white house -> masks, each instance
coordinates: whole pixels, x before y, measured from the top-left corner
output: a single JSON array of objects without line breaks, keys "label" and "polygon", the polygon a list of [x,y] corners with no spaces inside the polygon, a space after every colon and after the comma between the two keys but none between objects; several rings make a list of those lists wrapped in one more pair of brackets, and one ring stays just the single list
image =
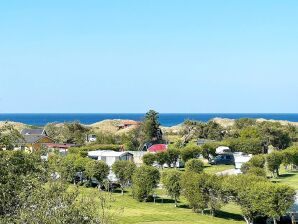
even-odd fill
[{"label": "white house", "polygon": [[[132,154],[128,152],[118,152],[110,150],[99,150],[95,151],[89,151],[88,153],[88,157],[94,159],[104,161],[110,168],[116,161],[121,160],[126,160],[133,161],[133,154]],[[108,179],[111,181],[115,181],[117,180],[114,173],[110,170],[110,175],[109,173]]]}]

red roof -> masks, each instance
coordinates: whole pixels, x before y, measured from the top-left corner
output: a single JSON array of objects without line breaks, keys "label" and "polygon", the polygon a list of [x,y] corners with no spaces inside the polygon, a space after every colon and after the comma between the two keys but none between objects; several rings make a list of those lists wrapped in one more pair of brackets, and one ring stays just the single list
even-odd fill
[{"label": "red roof", "polygon": [[153,146],[149,147],[147,151],[152,152],[162,152],[167,150],[167,145],[165,144],[154,144],[156,145],[151,145]]}]

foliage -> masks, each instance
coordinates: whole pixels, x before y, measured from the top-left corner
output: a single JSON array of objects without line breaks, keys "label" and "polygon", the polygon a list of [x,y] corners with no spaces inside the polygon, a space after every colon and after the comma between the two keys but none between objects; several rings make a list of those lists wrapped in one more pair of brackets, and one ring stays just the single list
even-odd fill
[{"label": "foliage", "polygon": [[224,177],[223,186],[222,184],[223,191],[229,201],[232,201],[241,207],[242,214],[247,223],[248,224],[253,223],[253,221],[256,217],[260,215],[260,213],[258,209],[253,206],[252,207],[253,200],[253,196],[254,195],[250,194],[252,186],[253,186],[257,183],[266,182],[266,178],[260,177],[253,175],[240,175],[236,176],[230,176]]},{"label": "foliage", "polygon": [[132,181],[133,185],[132,190],[133,197],[139,201],[145,201],[147,200],[149,195],[157,185],[159,183],[160,175],[159,171],[156,168],[149,166],[144,165],[136,169],[135,173],[133,175]]},{"label": "foliage", "polygon": [[278,151],[273,151],[273,152],[267,155],[266,157],[267,167],[270,172],[272,172],[273,176],[276,174],[278,177],[279,175],[279,169],[282,162],[283,158],[282,152]]},{"label": "foliage", "polygon": [[203,172],[204,167],[204,163],[199,159],[191,159],[186,162],[185,167],[186,172],[192,172],[199,173]]},{"label": "foliage", "polygon": [[186,163],[189,159],[198,158],[200,156],[201,152],[201,148],[198,146],[193,146],[189,145],[191,146],[186,146],[186,147],[180,150],[181,159]]},{"label": "foliage", "polygon": [[158,120],[159,116],[159,115],[156,111],[152,110],[150,110],[146,113],[145,118],[143,124],[143,129],[145,136],[145,140],[149,142],[152,141],[158,141],[162,140],[162,133],[160,127],[159,128],[160,124]]},{"label": "foliage", "polygon": [[242,165],[241,170],[243,173],[247,173],[252,174],[259,176],[266,176],[266,173],[264,169],[265,165],[265,156],[263,155],[254,155],[248,162]]},{"label": "foliage", "polygon": [[121,186],[122,193],[122,195],[124,191],[124,187],[125,187],[130,183],[132,182],[132,178],[133,174],[136,169],[136,165],[133,162],[125,160],[117,160],[112,166],[112,170],[118,179]]},{"label": "foliage", "polygon": [[31,223],[35,224],[42,223],[46,224],[73,223],[87,223],[94,223],[102,224],[101,219],[99,215],[96,210],[95,203],[93,200],[79,197],[78,191],[70,192],[72,191],[67,191],[67,185],[59,182],[50,182],[48,186],[44,187],[40,187],[35,190],[28,196],[20,209],[19,217],[17,219],[18,223]]},{"label": "foliage", "polygon": [[219,176],[203,173],[199,174],[192,172],[185,172],[182,176],[182,182],[183,191],[184,195],[189,203],[190,207],[196,212],[201,212],[203,213],[205,209],[210,209],[212,215],[215,215],[216,210],[220,209],[223,203],[222,177],[217,177]]},{"label": "foliage", "polygon": [[85,167],[85,172],[84,172],[86,176],[90,181],[91,178],[95,178],[101,183],[103,183],[103,180],[107,179],[108,174],[109,176],[109,171],[110,169],[108,165],[103,161],[90,159],[86,164]]},{"label": "foliage", "polygon": [[167,192],[167,193],[170,197],[174,199],[175,203],[175,207],[177,207],[177,201],[179,198],[182,190],[181,183],[181,172],[176,170],[166,170],[168,171],[164,171],[162,175],[162,183]]},{"label": "foliage", "polygon": [[291,142],[291,139],[287,127],[282,125],[278,122],[272,122],[266,121],[259,124],[260,132],[263,139],[263,140],[267,142],[267,145],[271,145],[278,149],[284,149],[290,146]]},{"label": "foliage", "polygon": [[22,141],[23,137],[22,136],[13,126],[14,125],[6,124],[0,128],[0,149],[1,151],[3,146],[7,149],[13,149],[15,144],[16,144],[21,141]]},{"label": "foliage", "polygon": [[24,201],[22,200],[30,195],[33,189],[37,187],[40,183],[46,180],[45,164],[40,158],[34,154],[28,154],[24,152],[20,151],[2,151],[0,154],[0,212],[0,218],[11,217],[17,215],[18,210]]},{"label": "foliage", "polygon": [[275,221],[281,216],[285,215],[294,202],[295,191],[288,186],[276,184],[273,184],[269,182],[257,182],[253,185],[252,185],[248,195],[247,196],[251,201],[251,206],[257,211],[261,214],[267,216],[271,218]]},{"label": "foliage", "polygon": [[142,158],[144,164],[148,166],[152,166],[156,160],[156,155],[152,153],[146,153]]},{"label": "foliage", "polygon": [[93,145],[89,145],[78,147],[72,147],[68,149],[68,151],[70,154],[77,153],[75,154],[80,154],[85,157],[88,151],[105,150],[119,151],[121,147],[120,145],[110,144],[91,144]]},{"label": "foliage", "polygon": [[229,138],[231,139],[226,139],[224,142],[224,144],[230,147],[232,151],[238,151],[250,154],[255,154],[253,155],[260,154],[263,152],[263,143],[261,139],[255,138],[241,139],[243,138]]},{"label": "foliage", "polygon": [[168,157],[168,153],[166,152],[158,152],[155,154],[156,160],[156,161],[161,168],[163,168],[164,164],[169,160]]},{"label": "foliage", "polygon": [[166,152],[167,154],[166,160],[167,158],[166,163],[169,166],[167,167],[171,167],[172,164],[175,168],[176,166],[176,165],[179,159],[180,151],[180,150],[175,148],[169,147],[168,148]]},{"label": "foliage", "polygon": [[81,144],[85,143],[86,135],[89,131],[91,129],[81,124],[77,121],[74,122],[64,123],[63,125],[59,125],[56,123],[50,123],[45,126],[45,129],[49,136],[50,137],[56,141],[59,142]]},{"label": "foliage", "polygon": [[293,146],[288,148],[283,151],[282,150],[283,159],[283,163],[286,165],[291,165],[292,167],[294,166],[298,166],[298,148],[297,146]]},{"label": "foliage", "polygon": [[203,156],[205,159],[209,159],[209,155],[215,156],[216,154],[216,148],[222,145],[221,144],[220,142],[209,142],[204,144],[201,147],[201,152]]}]

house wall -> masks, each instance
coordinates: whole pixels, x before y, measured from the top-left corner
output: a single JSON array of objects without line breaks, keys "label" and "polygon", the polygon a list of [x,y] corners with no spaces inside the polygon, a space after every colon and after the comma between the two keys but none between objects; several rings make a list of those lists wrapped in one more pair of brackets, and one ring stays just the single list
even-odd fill
[{"label": "house wall", "polygon": [[40,150],[43,143],[53,143],[55,142],[51,139],[47,137],[45,137],[40,139],[36,142],[32,144],[27,144],[30,146],[31,145],[32,150],[34,151],[38,151]]}]

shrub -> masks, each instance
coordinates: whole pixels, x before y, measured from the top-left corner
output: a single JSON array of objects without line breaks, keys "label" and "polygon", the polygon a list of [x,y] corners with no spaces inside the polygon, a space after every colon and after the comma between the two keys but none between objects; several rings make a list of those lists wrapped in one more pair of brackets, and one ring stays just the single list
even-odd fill
[{"label": "shrub", "polygon": [[204,163],[199,159],[191,159],[186,162],[185,167],[186,172],[192,172],[199,173],[203,172],[204,167]]},{"label": "shrub", "polygon": [[197,146],[188,146],[186,147],[182,149],[181,148],[180,154],[183,161],[184,162],[186,163],[189,159],[198,158],[200,156],[201,152],[201,148]]},{"label": "shrub", "polygon": [[148,166],[152,166],[156,160],[156,155],[152,153],[148,153],[146,154],[142,157],[142,159],[144,164]]}]

